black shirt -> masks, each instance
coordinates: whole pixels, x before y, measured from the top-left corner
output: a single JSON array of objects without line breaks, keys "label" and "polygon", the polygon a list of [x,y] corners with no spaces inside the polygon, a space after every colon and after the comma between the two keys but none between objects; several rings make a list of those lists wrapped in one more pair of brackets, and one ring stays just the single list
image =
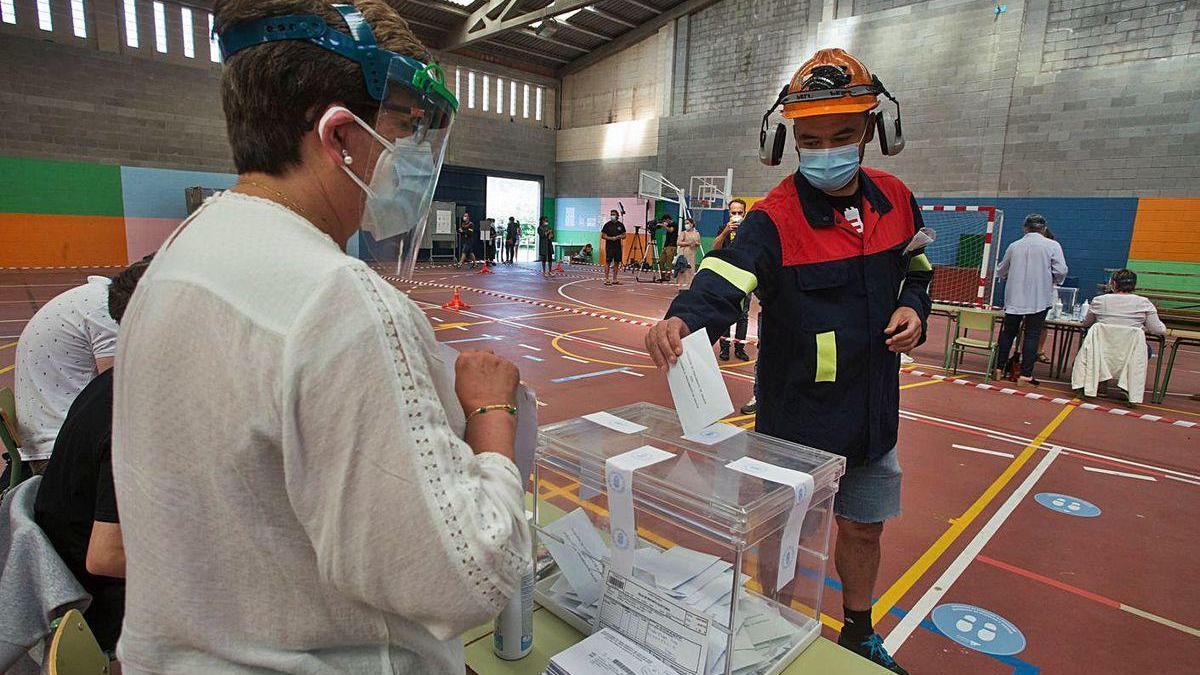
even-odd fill
[{"label": "black shirt", "polygon": [[862,197],[862,184],[860,180],[858,187],[855,192],[847,196],[836,196],[825,194],[825,198],[828,203],[848,220],[853,222],[855,219],[851,218],[852,212],[848,215],[848,210],[852,208],[859,213],[859,218],[857,219],[861,224]]},{"label": "black shirt", "polygon": [[[603,225],[602,234],[609,237],[620,236],[624,236],[626,232],[625,226],[618,220],[610,220]],[[619,247],[622,243],[618,240],[605,240],[606,246],[611,246]]]},{"label": "black shirt", "polygon": [[519,238],[521,228],[519,223],[515,222],[511,222],[507,224],[506,235],[506,241],[512,242],[516,242]]},{"label": "black shirt", "polygon": [[665,234],[664,247],[671,247],[677,245],[678,231],[678,225],[672,221],[663,224]]},{"label": "black shirt", "polygon": [[103,648],[112,649],[118,636],[123,615],[125,583],[123,579],[92,575],[86,571],[86,556],[94,521],[119,523],[111,466],[111,443],[113,396],[113,370],[109,369],[97,376],[80,393],[71,406],[59,432],[39,489],[35,505],[35,518],[69,568],[87,591],[94,597],[85,617]]}]

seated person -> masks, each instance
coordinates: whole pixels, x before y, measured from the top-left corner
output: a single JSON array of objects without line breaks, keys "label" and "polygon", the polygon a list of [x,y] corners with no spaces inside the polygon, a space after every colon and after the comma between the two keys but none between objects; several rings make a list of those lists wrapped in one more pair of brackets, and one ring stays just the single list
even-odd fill
[{"label": "seated person", "polygon": [[1166,328],[1158,315],[1155,305],[1148,299],[1135,293],[1138,276],[1132,270],[1122,269],[1113,274],[1109,286],[1112,292],[1095,297],[1092,301],[1083,322],[1086,327],[1096,323],[1140,327],[1148,334],[1161,335],[1166,334]]},{"label": "seated person", "polygon": [[[119,638],[124,613],[125,577],[125,558],[111,469],[111,452],[113,393],[113,370],[105,369],[86,386],[74,400],[58,434],[35,501],[35,518],[69,568],[93,599],[84,616],[102,649],[111,655]],[[107,309],[115,322],[119,322],[135,287],[150,262],[140,261],[116,276],[108,287]]]},{"label": "seated person", "polygon": [[572,263],[587,263],[592,261],[593,251],[592,244],[588,243],[570,259]]},{"label": "seated person", "polygon": [[41,307],[23,329],[18,342],[14,375],[15,381],[16,416],[21,445],[21,457],[35,474],[41,474],[54,447],[57,434],[74,399],[97,374],[112,367],[115,352],[117,328],[107,307],[110,280],[102,276],[89,276],[87,283],[61,293]]}]

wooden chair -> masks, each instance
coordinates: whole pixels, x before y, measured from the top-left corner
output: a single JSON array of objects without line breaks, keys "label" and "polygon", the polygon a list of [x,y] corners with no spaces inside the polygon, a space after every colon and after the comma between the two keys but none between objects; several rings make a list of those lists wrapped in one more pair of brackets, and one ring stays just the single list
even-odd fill
[{"label": "wooden chair", "polygon": [[79,610],[72,609],[51,624],[52,634],[45,661],[45,667],[50,675],[110,675],[110,660],[100,647]]},{"label": "wooden chair", "polygon": [[10,388],[0,389],[0,442],[6,455],[6,460],[11,466],[9,473],[10,477],[9,485],[0,485],[0,491],[12,488],[31,475],[18,453],[19,437],[17,431],[15,409],[15,398],[13,392]]},{"label": "wooden chair", "polygon": [[[984,384],[990,381],[996,361],[998,340],[995,329],[995,314],[989,311],[963,308],[958,313],[953,342],[951,346],[950,371],[956,375],[964,353],[968,351],[987,354],[988,360],[984,373]],[[987,331],[987,340],[969,337],[970,331]]]}]

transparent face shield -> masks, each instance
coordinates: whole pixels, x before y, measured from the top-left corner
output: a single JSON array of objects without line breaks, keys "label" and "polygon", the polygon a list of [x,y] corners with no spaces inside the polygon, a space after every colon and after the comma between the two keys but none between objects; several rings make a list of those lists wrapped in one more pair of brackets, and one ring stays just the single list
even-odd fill
[{"label": "transparent face shield", "polygon": [[[388,92],[381,104],[373,127],[356,117],[357,122],[377,141],[367,163],[373,168],[364,179],[348,167],[343,167],[366,194],[360,229],[348,244],[347,251],[381,270],[406,279],[411,277],[422,245],[431,204],[444,156],[446,141],[453,121],[454,111],[447,101],[436,95],[425,94],[413,87],[413,69],[397,59],[389,69]],[[431,68],[423,72],[426,78],[435,69]]]}]

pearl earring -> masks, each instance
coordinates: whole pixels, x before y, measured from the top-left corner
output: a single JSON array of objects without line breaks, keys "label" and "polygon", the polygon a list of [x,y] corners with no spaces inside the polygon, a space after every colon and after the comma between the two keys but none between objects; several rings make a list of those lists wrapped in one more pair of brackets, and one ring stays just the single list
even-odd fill
[{"label": "pearl earring", "polygon": [[344,164],[348,165],[352,165],[353,159],[348,152],[348,150],[343,148],[342,153],[343,160]]}]

